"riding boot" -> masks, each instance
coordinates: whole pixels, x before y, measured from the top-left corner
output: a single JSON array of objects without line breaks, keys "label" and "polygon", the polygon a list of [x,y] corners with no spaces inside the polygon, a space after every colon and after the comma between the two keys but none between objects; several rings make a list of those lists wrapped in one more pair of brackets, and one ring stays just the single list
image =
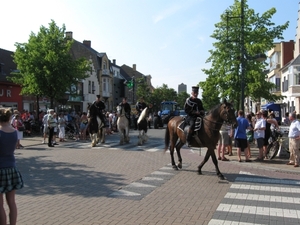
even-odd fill
[{"label": "riding boot", "polygon": [[187,143],[188,147],[191,147],[191,143],[192,139],[193,131],[189,130],[188,134],[187,135]]}]

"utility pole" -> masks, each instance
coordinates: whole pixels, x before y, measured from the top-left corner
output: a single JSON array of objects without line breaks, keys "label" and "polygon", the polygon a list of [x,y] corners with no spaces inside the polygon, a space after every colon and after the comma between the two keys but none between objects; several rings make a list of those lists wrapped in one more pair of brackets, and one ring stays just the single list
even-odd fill
[{"label": "utility pole", "polygon": [[244,35],[245,18],[244,7],[244,0],[241,0],[241,36],[240,40],[241,48],[241,101],[241,105],[240,109],[244,111],[244,107],[245,93],[244,94],[245,88],[245,72],[246,67],[245,52]]}]

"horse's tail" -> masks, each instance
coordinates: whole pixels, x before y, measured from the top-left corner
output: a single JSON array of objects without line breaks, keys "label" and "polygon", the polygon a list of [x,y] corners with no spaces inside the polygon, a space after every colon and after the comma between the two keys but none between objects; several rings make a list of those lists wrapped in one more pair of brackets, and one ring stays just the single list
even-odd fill
[{"label": "horse's tail", "polygon": [[165,147],[164,151],[166,152],[168,149],[170,142],[170,133],[168,123],[167,125],[165,135]]}]

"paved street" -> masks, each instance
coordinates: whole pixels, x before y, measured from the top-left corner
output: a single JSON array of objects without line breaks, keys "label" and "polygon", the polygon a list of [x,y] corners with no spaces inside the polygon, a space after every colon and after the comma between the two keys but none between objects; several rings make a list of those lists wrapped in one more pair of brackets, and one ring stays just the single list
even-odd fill
[{"label": "paved street", "polygon": [[[118,134],[109,135],[104,145],[91,148],[89,142],[80,142],[70,141],[51,148],[41,143],[42,137],[26,137],[22,142],[25,148],[16,150],[17,163],[25,182],[25,187],[17,193],[16,198],[19,212],[18,223],[31,225],[52,224],[88,225],[105,224],[154,224],[271,224],[300,224],[300,207],[299,188],[300,169],[285,165],[288,160],[277,158],[269,162],[238,163],[236,156],[229,157],[229,162],[219,161],[219,166],[227,180],[221,181],[217,178],[213,164],[210,159],[203,168],[203,175],[196,174],[197,167],[202,160],[206,150],[182,148],[183,164],[183,169],[175,172],[171,167],[169,154],[163,154],[164,130],[156,130],[152,129],[148,131],[149,141],[142,147],[137,147],[137,131],[131,131],[131,143],[123,146],[118,146]],[[253,147],[252,152],[253,159],[257,154],[257,150]]]}]

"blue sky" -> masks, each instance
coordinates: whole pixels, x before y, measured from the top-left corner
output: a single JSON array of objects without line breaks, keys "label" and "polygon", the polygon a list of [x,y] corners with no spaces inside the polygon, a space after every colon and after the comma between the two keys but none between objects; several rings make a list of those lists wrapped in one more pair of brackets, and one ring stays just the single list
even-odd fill
[{"label": "blue sky", "polygon": [[[92,47],[99,52],[106,52],[110,60],[115,59],[119,66],[125,64],[129,66],[136,64],[139,72],[152,76],[152,83],[155,88],[166,84],[177,91],[179,83],[186,83],[189,93],[192,86],[206,79],[206,75],[201,70],[207,68],[211,65],[205,63],[209,55],[209,50],[213,48],[212,44],[215,40],[209,37],[215,29],[214,25],[220,21],[220,16],[229,6],[233,5],[234,0],[83,0],[12,0],[1,2],[1,25],[0,48],[15,51],[15,42],[27,42],[31,32],[38,33],[41,25],[47,27],[52,18],[60,28],[64,23],[67,31],[73,31],[73,38],[78,41],[91,40]],[[248,0],[246,4],[260,14],[275,6],[277,12],[273,19],[276,25],[281,25],[290,20],[289,28],[284,32],[284,41],[295,40],[298,12],[298,0],[292,0],[285,1],[279,0],[269,1],[265,0]]]}]

